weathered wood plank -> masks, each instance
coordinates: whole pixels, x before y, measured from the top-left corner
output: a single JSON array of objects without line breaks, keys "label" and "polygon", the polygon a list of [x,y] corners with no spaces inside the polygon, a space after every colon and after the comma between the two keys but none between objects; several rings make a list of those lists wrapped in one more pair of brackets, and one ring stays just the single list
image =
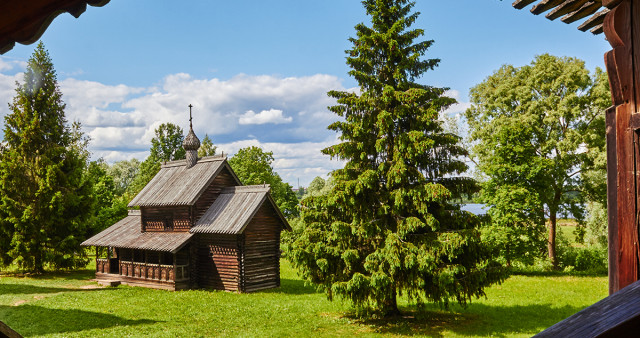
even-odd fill
[{"label": "weathered wood plank", "polygon": [[591,0],[566,0],[561,4],[553,9],[552,11],[548,13],[545,17],[550,20],[554,20],[568,14],[578,10],[584,5]]},{"label": "weathered wood plank", "polygon": [[537,0],[517,0],[512,3],[512,6],[517,9],[522,9],[534,2]]},{"label": "weathered wood plank", "polygon": [[600,3],[594,1],[590,1],[585,3],[582,7],[575,11],[568,14],[561,18],[561,21],[568,24],[582,19],[597,12],[597,10],[601,7]]},{"label": "weathered wood plank", "polygon": [[602,25],[603,22],[606,15],[610,11],[609,9],[605,9],[605,10],[600,11],[595,14],[590,18],[586,20],[580,25],[579,24],[578,29],[584,32],[598,26]]},{"label": "weathered wood plank", "polygon": [[542,0],[531,9],[531,13],[538,15],[543,13],[563,3],[566,0]]},{"label": "weathered wood plank", "polygon": [[637,281],[608,297],[541,332],[535,337],[637,337],[640,324],[640,281]]}]

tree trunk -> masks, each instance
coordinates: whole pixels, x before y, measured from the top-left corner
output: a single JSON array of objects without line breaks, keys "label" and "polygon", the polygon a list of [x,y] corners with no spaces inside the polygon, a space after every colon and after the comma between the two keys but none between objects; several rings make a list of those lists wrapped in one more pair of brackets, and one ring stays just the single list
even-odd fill
[{"label": "tree trunk", "polygon": [[386,300],[385,302],[384,317],[392,317],[401,315],[401,313],[397,305],[397,293],[395,285],[393,285],[391,291],[391,297]]},{"label": "tree trunk", "polygon": [[548,245],[548,256],[554,268],[558,268],[558,263],[556,255],[556,234],[557,216],[555,212],[551,212],[549,222]]}]

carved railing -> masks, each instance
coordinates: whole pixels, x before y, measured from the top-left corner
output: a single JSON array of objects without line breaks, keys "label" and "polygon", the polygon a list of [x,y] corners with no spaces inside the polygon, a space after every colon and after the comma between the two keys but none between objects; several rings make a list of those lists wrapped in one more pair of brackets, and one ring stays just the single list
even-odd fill
[{"label": "carved railing", "polygon": [[120,275],[139,279],[161,281],[180,281],[189,279],[189,265],[175,265],[175,271],[173,265],[156,264],[125,261],[120,261]]},{"label": "carved railing", "polygon": [[101,273],[109,273],[110,270],[109,259],[103,258],[97,258],[96,261],[96,272]]}]

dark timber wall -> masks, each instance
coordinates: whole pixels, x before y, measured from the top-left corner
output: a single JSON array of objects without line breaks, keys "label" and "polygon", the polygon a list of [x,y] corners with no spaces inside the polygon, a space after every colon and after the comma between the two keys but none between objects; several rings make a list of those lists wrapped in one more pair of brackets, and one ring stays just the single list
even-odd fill
[{"label": "dark timber wall", "polygon": [[197,261],[198,267],[197,278],[199,287],[204,288],[233,291],[239,291],[240,274],[239,253],[238,246],[239,248],[239,236],[235,235],[207,234],[198,234],[198,244]]},{"label": "dark timber wall", "polygon": [[190,218],[191,220],[190,207],[188,206],[173,206],[169,207],[141,207],[141,212],[143,231],[189,231],[191,225]]},{"label": "dark timber wall", "polygon": [[193,223],[197,222],[212,204],[219,195],[221,190],[226,187],[239,185],[226,167],[221,170],[221,171],[198,199],[193,207]]},{"label": "dark timber wall", "polygon": [[279,287],[280,285],[279,263],[280,253],[280,234],[282,227],[277,216],[270,203],[265,201],[244,231],[244,243],[243,266],[244,274],[242,291],[249,292],[265,289]]}]

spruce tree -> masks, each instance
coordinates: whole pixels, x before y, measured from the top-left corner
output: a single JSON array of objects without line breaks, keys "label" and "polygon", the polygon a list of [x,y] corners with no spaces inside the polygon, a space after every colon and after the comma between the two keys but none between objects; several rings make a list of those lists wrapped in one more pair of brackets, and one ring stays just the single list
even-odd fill
[{"label": "spruce tree", "polygon": [[64,111],[65,107],[58,85],[52,61],[41,42],[29,60],[22,84],[17,83],[16,95],[9,106],[11,113],[5,116],[4,137],[4,146],[0,154],[0,219],[3,235],[11,239],[0,242],[3,265],[14,262],[23,269],[41,273],[47,264],[55,268],[74,268],[85,264],[88,260],[80,243],[85,239],[87,223],[94,203],[91,183],[84,178],[83,174],[86,163],[86,157],[78,141],[78,135],[74,135],[66,120]]},{"label": "spruce tree", "polygon": [[409,29],[420,13],[412,13],[413,2],[405,0],[364,0],[363,4],[372,22],[371,28],[362,23],[356,26],[357,38],[350,38],[353,48],[347,51],[347,63],[352,69],[349,74],[357,80],[361,92],[332,91],[328,94],[337,100],[337,105],[329,108],[343,119],[330,125],[329,129],[340,133],[340,143],[322,150],[326,155],[346,161],[345,168],[332,172],[333,188],[329,194],[309,197],[302,201],[304,231],[292,246],[291,259],[304,278],[317,284],[326,291],[329,299],[336,295],[350,300],[359,311],[365,310],[384,315],[398,315],[397,295],[405,295],[419,306],[431,301],[447,306],[452,299],[464,304],[473,297],[484,295],[483,288],[504,278],[503,269],[491,256],[479,238],[478,219],[448,202],[464,193],[469,193],[475,186],[472,180],[457,176],[468,168],[459,158],[467,153],[458,143],[460,138],[443,130],[439,114],[456,101],[444,95],[446,88],[438,88],[417,83],[417,79],[438,64],[438,59],[420,59],[434,41],[413,42],[424,34],[422,29]]}]

